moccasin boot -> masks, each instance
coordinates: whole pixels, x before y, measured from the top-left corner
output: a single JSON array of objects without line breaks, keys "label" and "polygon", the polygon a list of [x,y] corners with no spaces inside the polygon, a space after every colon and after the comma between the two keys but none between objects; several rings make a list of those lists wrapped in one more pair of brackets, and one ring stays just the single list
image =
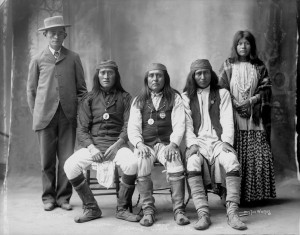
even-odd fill
[{"label": "moccasin boot", "polygon": [[75,188],[75,189],[82,201],[84,210],[83,214],[80,216],[75,217],[74,221],[77,223],[82,223],[90,221],[101,217],[102,213],[95,199],[89,186],[86,181],[85,179],[81,184],[76,187]]},{"label": "moccasin boot", "polygon": [[172,202],[174,214],[174,218],[175,222],[179,225],[186,225],[190,223],[189,219],[185,216],[185,206],[184,202],[185,186],[185,178],[183,175],[178,177],[171,174],[169,174],[169,177],[172,194]]},{"label": "moccasin boot", "polygon": [[178,225],[186,225],[190,223],[189,219],[186,217],[185,212],[181,211],[175,214],[174,219]]},{"label": "moccasin boot", "polygon": [[141,220],[141,216],[140,215],[136,215],[128,211],[128,208],[131,206],[132,202],[132,196],[134,192],[135,188],[135,185],[128,185],[122,182],[120,185],[119,195],[118,200],[118,204],[116,214],[116,218],[124,220],[131,222],[138,222]]},{"label": "moccasin boot", "polygon": [[234,202],[227,202],[226,204],[227,212],[228,224],[233,228],[239,230],[246,230],[247,228],[246,224],[242,222],[239,218],[238,214],[237,213],[238,205]]},{"label": "moccasin boot", "polygon": [[86,222],[99,218],[101,218],[102,212],[98,206],[88,206],[84,208],[83,214],[74,218],[74,221],[77,223],[82,223]]},{"label": "moccasin boot", "polygon": [[194,224],[194,228],[197,230],[204,230],[208,228],[211,224],[211,222],[209,214],[208,214],[204,212],[199,211],[198,214],[198,221]]},{"label": "moccasin boot", "polygon": [[155,200],[152,193],[153,189],[153,183],[150,177],[139,177],[137,181],[137,186],[141,199],[143,214],[144,214],[142,218],[139,222],[142,226],[152,226],[155,221],[155,215],[156,209],[154,205],[155,201]]},{"label": "moccasin boot", "polygon": [[239,230],[243,230],[247,229],[247,228],[246,224],[241,221],[237,213],[239,208],[238,205],[240,202],[240,196],[241,178],[238,176],[226,176],[226,187],[227,191],[226,200],[226,206],[227,212],[228,224],[233,228]]},{"label": "moccasin boot", "polygon": [[148,214],[144,214],[143,218],[138,222],[143,226],[144,226],[148,227],[153,225],[155,221],[155,217],[154,213],[150,213]]},{"label": "moccasin boot", "polygon": [[139,215],[134,214],[128,211],[128,209],[124,208],[118,208],[116,214],[116,218],[124,220],[131,222],[139,222],[141,220],[141,216]]}]

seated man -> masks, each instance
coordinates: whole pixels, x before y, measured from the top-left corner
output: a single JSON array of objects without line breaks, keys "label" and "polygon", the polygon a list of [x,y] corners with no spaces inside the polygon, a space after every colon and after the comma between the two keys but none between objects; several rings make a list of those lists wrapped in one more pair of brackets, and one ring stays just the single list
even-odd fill
[{"label": "seated man", "polygon": [[116,216],[117,218],[129,221],[136,222],[140,221],[140,216],[132,214],[127,210],[131,202],[132,196],[134,192],[137,169],[137,164],[133,157],[133,152],[128,148],[127,125],[131,101],[131,96],[122,88],[117,64],[113,61],[102,61],[97,67],[93,82],[94,82],[92,91],[88,93],[82,100],[79,111],[77,132],[79,144],[83,147],[72,155],[65,163],[64,169],[68,178],[83,202],[84,207],[84,211],[83,215],[75,218],[75,222],[79,223],[86,222],[93,219],[100,218],[102,213],[89,187],[82,172],[94,162],[114,161],[120,167],[123,172],[119,194]]},{"label": "seated man", "polygon": [[241,180],[239,175],[240,165],[237,159],[236,153],[232,146],[234,137],[234,127],[232,107],[230,95],[228,91],[217,86],[218,79],[208,60],[201,59],[194,61],[191,65],[190,70],[182,96],[186,112],[186,125],[185,140],[187,148],[186,156],[188,180],[191,190],[192,198],[198,214],[198,220],[193,227],[198,230],[203,230],[208,228],[211,223],[207,197],[203,183],[201,168],[205,158],[211,166],[214,164],[217,158],[219,163],[224,169],[226,173],[226,179],[225,177],[227,191],[226,202],[228,224],[235,229],[242,230],[247,228],[245,224],[240,220],[237,214],[238,206],[240,202],[240,184]]},{"label": "seated man", "polygon": [[130,142],[135,146],[134,154],[137,159],[138,165],[138,172],[137,185],[141,198],[144,217],[140,220],[140,224],[144,226],[151,226],[155,221],[155,212],[154,199],[152,195],[153,187],[153,183],[151,179],[151,169],[155,161],[162,163],[167,170],[168,179],[171,185],[174,216],[176,223],[180,225],[185,225],[189,223],[189,219],[185,216],[184,193],[184,186],[185,182],[184,169],[178,147],[183,137],[185,129],[185,119],[184,108],[180,94],[175,90],[170,87],[170,78],[166,68],[163,64],[155,63],[149,66],[144,79],[144,88],[142,92],[133,102],[130,112],[130,116],[128,124],[128,135]]}]

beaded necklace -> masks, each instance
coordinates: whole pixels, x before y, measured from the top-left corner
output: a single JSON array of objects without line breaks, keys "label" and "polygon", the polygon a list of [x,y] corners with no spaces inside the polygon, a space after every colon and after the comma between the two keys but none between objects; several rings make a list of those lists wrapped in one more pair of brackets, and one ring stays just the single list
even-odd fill
[{"label": "beaded necklace", "polygon": [[235,83],[238,89],[241,94],[243,99],[245,100],[248,98],[250,91],[251,88],[253,84],[253,82],[255,78],[255,69],[253,65],[251,65],[250,72],[248,70],[246,64],[243,64],[244,68],[242,70],[241,68],[242,64],[241,63],[239,64],[233,64],[233,73],[235,81]]}]

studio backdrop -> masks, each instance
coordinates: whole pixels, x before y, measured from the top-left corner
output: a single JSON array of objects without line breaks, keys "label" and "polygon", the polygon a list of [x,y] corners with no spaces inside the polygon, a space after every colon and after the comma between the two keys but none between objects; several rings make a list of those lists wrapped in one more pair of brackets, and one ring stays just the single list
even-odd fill
[{"label": "studio backdrop", "polygon": [[[87,86],[91,89],[95,65],[103,59],[114,59],[118,64],[124,88],[134,96],[142,89],[144,73],[147,65],[153,62],[159,62],[166,65],[171,78],[171,85],[182,93],[191,62],[196,59],[204,58],[209,59],[217,74],[222,63],[229,55],[234,34],[239,30],[250,30],[256,37],[259,55],[266,65],[273,83],[272,118],[272,146],[277,176],[287,176],[296,177],[297,168],[295,142],[295,105],[297,69],[297,0],[125,0],[1,0],[0,10],[1,41],[0,56],[0,114],[1,148],[0,161],[2,169],[7,169],[7,178],[18,177],[40,176],[40,160],[36,135],[32,130],[32,118],[26,100],[26,87],[28,68],[31,58],[47,46],[47,41],[38,28],[43,27],[44,18],[55,15],[63,15],[66,22],[72,25],[67,31],[65,46],[79,53],[83,64]],[[10,186],[9,179],[6,186]]]}]

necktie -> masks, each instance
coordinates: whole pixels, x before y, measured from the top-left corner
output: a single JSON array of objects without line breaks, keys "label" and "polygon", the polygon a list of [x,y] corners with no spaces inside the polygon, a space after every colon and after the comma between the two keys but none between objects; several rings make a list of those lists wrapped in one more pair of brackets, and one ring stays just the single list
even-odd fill
[{"label": "necktie", "polygon": [[59,56],[59,52],[57,51],[54,52],[54,56],[57,60]]}]

